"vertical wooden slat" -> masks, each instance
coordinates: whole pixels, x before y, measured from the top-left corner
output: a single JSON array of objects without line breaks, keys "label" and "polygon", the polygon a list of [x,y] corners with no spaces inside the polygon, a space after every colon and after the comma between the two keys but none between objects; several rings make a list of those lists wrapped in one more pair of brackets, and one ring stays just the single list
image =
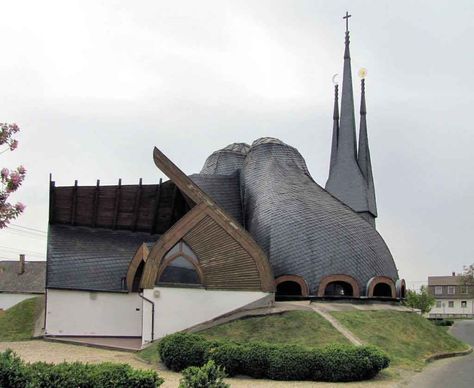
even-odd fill
[{"label": "vertical wooden slat", "polygon": [[139,213],[140,206],[142,194],[142,178],[140,178],[139,183],[139,185],[136,190],[134,203],[133,218],[132,229],[134,232],[136,231]]},{"label": "vertical wooden slat", "polygon": [[121,195],[121,187],[122,179],[119,179],[115,194],[114,210],[113,213],[113,220],[112,229],[116,229],[117,228],[117,224],[119,212],[120,203]]},{"label": "vertical wooden slat", "polygon": [[49,177],[50,188],[49,195],[49,222],[50,224],[54,223],[54,219],[55,201],[55,183],[52,179],[52,175],[50,172]]},{"label": "vertical wooden slat", "polygon": [[78,181],[79,180],[75,180],[75,181],[72,193],[71,210],[71,218],[70,222],[74,227],[76,220],[77,200]]},{"label": "vertical wooden slat", "polygon": [[93,201],[92,220],[92,227],[95,227],[97,222],[98,205],[99,199],[99,192],[100,180],[97,180],[96,188],[95,189]]},{"label": "vertical wooden slat", "polygon": [[161,177],[158,185],[155,199],[155,203],[154,214],[153,219],[150,231],[151,234],[155,234],[157,231],[157,226],[159,214],[161,198],[162,182],[162,181]]}]

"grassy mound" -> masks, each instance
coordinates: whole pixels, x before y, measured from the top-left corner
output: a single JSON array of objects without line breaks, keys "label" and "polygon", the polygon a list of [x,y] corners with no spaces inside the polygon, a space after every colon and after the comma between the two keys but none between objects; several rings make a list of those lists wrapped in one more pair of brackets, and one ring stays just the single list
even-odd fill
[{"label": "grassy mound", "polygon": [[331,313],[339,322],[365,342],[379,347],[389,354],[394,366],[417,368],[423,365],[426,358],[436,353],[466,350],[468,346],[455,338],[442,328],[435,325],[431,322],[417,314],[404,312],[390,311],[347,311],[345,312],[335,312]]},{"label": "grassy mound", "polygon": [[28,340],[32,338],[35,323],[41,313],[44,304],[43,297],[35,297],[23,301],[3,312],[0,316],[0,342]]},{"label": "grassy mound", "polygon": [[[318,314],[310,311],[293,311],[279,314],[241,319],[224,324],[202,331],[199,334],[209,339],[225,339],[234,341],[239,343],[258,342],[266,342],[274,344],[285,344],[300,345],[311,348],[324,346],[330,344],[349,344],[349,341],[343,336],[327,321]],[[156,363],[159,359],[156,343],[138,353],[139,357],[151,363]]]}]

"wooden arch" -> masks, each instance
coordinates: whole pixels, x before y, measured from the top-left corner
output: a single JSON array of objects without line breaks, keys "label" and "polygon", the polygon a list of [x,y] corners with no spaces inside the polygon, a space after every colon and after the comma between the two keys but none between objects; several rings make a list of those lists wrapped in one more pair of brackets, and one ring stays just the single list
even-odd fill
[{"label": "wooden arch", "polygon": [[309,294],[309,288],[304,278],[300,276],[296,275],[284,275],[277,277],[275,280],[275,289],[280,284],[284,282],[293,282],[297,283],[300,287],[302,296],[308,296]]},{"label": "wooden arch", "polygon": [[141,263],[145,263],[149,254],[149,250],[146,244],[144,242],[137,250],[129,265],[127,272],[126,279],[126,284],[128,292],[132,291],[134,279],[139,268]]},{"label": "wooden arch", "polygon": [[392,279],[386,276],[375,276],[368,281],[367,286],[367,297],[374,297],[373,293],[376,285],[381,283],[386,284],[390,287],[391,291],[391,296],[392,298],[396,298],[396,290],[395,285]]},{"label": "wooden arch", "polygon": [[317,295],[320,297],[324,297],[326,288],[328,284],[334,282],[339,281],[347,283],[351,285],[353,292],[353,297],[357,298],[360,297],[360,289],[358,284],[356,280],[352,277],[348,275],[342,274],[337,274],[333,275],[330,275],[323,278],[320,283],[319,286]]},{"label": "wooden arch", "polygon": [[160,271],[163,267],[164,256],[178,241],[183,240],[197,255],[202,272],[204,288],[215,289],[256,290],[267,292],[274,292],[274,281],[271,267],[265,254],[248,232],[243,229],[240,224],[229,215],[220,207],[160,151],[155,146],[154,153],[154,161],[158,168],[165,173],[190,200],[195,206],[187,213],[166,232],[161,237],[152,248],[146,261],[141,283],[141,288],[153,288]]}]

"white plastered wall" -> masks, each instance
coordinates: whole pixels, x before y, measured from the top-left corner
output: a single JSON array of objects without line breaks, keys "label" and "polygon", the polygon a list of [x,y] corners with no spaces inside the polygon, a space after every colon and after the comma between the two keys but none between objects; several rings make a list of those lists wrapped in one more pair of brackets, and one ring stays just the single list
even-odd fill
[{"label": "white plastered wall", "polygon": [[[160,287],[144,290],[144,296],[155,303],[154,336],[154,340],[158,339],[168,334],[174,333],[208,321],[243,307],[251,303],[261,300],[266,300],[269,294],[264,292],[242,291],[222,291],[188,288]],[[151,342],[152,308],[152,304],[144,301],[143,308],[143,343]]]},{"label": "white plastered wall", "polygon": [[57,290],[47,289],[46,335],[61,336],[117,336],[140,337],[142,328],[142,300],[137,293],[121,293]]},{"label": "white plastered wall", "polygon": [[19,303],[24,300],[42,295],[43,294],[36,294],[14,293],[7,293],[1,292],[0,295],[0,310],[5,310]]},{"label": "white plastered wall", "polygon": [[[446,315],[451,314],[461,315],[468,314],[474,314],[474,299],[465,298],[467,299],[436,299],[436,303],[430,311],[429,315],[438,314]],[[466,301],[466,306],[462,307],[461,301]],[[453,301],[453,307],[449,307],[449,301]],[[437,307],[438,302],[442,306]]]}]

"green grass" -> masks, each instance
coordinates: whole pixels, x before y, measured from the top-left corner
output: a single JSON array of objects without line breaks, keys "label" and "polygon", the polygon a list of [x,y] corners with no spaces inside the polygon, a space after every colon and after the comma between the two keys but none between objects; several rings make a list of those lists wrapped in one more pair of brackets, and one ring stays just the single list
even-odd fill
[{"label": "green grass", "polygon": [[[293,311],[279,314],[241,319],[224,324],[197,333],[211,339],[226,339],[241,343],[260,341],[262,342],[286,344],[297,344],[309,347],[318,347],[334,343],[349,344],[348,340],[332,327],[333,326],[318,314],[308,311]],[[148,362],[155,363],[159,361],[157,348],[157,344],[154,344],[138,353],[138,356]]]},{"label": "green grass", "polygon": [[417,314],[405,312],[389,311],[352,311],[350,312],[333,312],[332,315],[342,324],[365,342],[378,346],[389,354],[393,366],[416,368],[423,366],[426,358],[436,353],[465,350],[469,347],[447,332],[445,328],[439,327]]},{"label": "green grass", "polygon": [[32,339],[34,327],[36,321],[40,314],[44,304],[43,297],[35,297],[23,301],[1,313],[0,318],[0,342],[19,341]]}]

